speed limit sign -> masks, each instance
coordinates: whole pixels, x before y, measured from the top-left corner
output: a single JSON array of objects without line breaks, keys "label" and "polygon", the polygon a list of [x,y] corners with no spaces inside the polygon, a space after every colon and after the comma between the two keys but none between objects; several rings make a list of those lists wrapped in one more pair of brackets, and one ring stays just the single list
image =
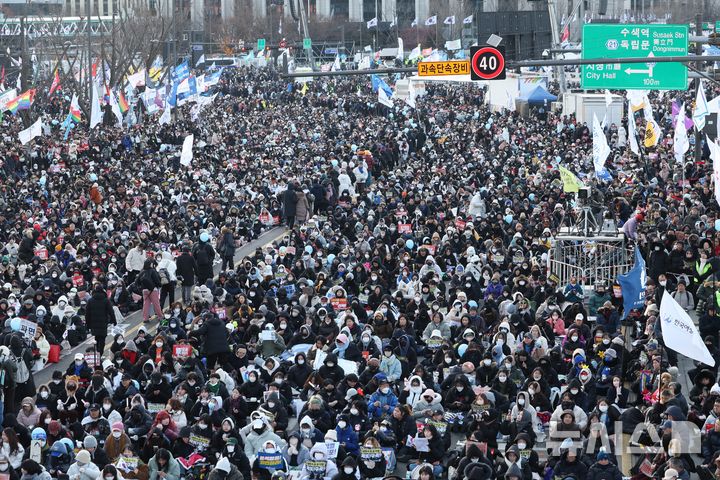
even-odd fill
[{"label": "speed limit sign", "polygon": [[482,46],[471,47],[470,54],[471,80],[493,80],[506,78],[505,66],[505,54],[504,47]]}]

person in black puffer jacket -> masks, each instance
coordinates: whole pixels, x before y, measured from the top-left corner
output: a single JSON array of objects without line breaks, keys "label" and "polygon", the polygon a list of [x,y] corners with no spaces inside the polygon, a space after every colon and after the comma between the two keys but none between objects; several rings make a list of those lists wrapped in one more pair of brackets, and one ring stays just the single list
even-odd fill
[{"label": "person in black puffer jacket", "polygon": [[204,315],[204,321],[202,326],[190,335],[194,337],[204,337],[204,342],[205,354],[207,358],[207,364],[206,368],[210,369],[214,367],[217,362],[222,366],[226,364],[228,355],[230,351],[227,338],[228,333],[225,324],[214,314],[207,312]]},{"label": "person in black puffer jacket", "polygon": [[117,325],[112,304],[108,298],[106,293],[99,284],[94,290],[91,298],[87,303],[85,315],[85,321],[87,328],[89,328],[96,341],[96,350],[102,356],[105,348],[108,325]]}]

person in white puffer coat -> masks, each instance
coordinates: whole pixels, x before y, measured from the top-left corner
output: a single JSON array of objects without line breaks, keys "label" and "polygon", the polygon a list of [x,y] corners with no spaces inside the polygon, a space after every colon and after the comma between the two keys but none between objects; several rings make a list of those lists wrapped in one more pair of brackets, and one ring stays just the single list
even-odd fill
[{"label": "person in white puffer coat", "polygon": [[338,177],[339,186],[338,190],[341,195],[344,191],[348,191],[349,195],[355,197],[355,191],[350,177],[345,169],[342,169]]}]

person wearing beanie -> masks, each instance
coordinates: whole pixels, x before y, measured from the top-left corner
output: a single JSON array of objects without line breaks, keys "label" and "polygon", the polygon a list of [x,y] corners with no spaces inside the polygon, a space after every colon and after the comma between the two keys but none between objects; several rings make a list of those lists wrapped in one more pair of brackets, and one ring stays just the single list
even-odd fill
[{"label": "person wearing beanie", "polygon": [[97,465],[99,469],[103,469],[107,465],[111,462],[110,461],[104,449],[98,447],[98,442],[96,438],[91,435],[87,435],[83,441],[83,446],[90,454],[92,462]]},{"label": "person wearing beanie", "polygon": [[111,432],[105,440],[104,448],[107,455],[111,462],[115,462],[119,458],[126,447],[132,444],[129,437],[125,432],[124,424],[121,422],[116,422],[111,425]]},{"label": "person wearing beanie", "polygon": [[217,463],[214,468],[210,473],[207,480],[243,480],[243,476],[235,465],[230,462],[227,457],[222,457]]},{"label": "person wearing beanie", "polygon": [[622,473],[614,463],[610,462],[610,454],[603,449],[601,449],[596,456],[596,461],[590,468],[587,475],[587,480],[622,480]]},{"label": "person wearing beanie", "polygon": [[83,449],[78,452],[75,458],[75,462],[70,467],[67,472],[67,476],[72,480],[96,480],[100,475],[100,469],[92,461],[90,453],[86,450]]}]

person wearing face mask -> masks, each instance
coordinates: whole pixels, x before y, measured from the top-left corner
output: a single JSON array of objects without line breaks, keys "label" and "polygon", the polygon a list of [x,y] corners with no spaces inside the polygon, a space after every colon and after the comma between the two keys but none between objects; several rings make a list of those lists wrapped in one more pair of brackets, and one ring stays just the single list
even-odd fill
[{"label": "person wearing face mask", "polygon": [[588,416],[580,407],[576,405],[572,395],[570,391],[566,391],[561,398],[561,402],[552,413],[551,421],[560,422],[563,415],[568,411],[573,415],[573,419],[581,430],[585,428],[588,422]]},{"label": "person wearing face mask", "polygon": [[319,374],[323,379],[330,380],[335,384],[339,384],[345,376],[344,370],[338,365],[338,360],[337,355],[333,353],[329,353],[324,360],[322,365],[319,370]]},{"label": "person wearing face mask", "polygon": [[272,428],[267,423],[267,421],[257,417],[251,424],[251,428],[245,439],[244,451],[245,455],[249,460],[252,466],[258,454],[265,446],[268,442],[272,442],[279,448],[283,448],[285,443],[278,435],[274,433]]},{"label": "person wearing face mask", "polygon": [[227,458],[231,464],[235,465],[243,476],[243,478],[251,478],[251,466],[240,445],[238,438],[230,436],[219,453],[219,458]]},{"label": "person wearing face mask", "polygon": [[357,480],[359,477],[359,471],[356,460],[352,457],[348,456],[343,461],[338,473],[334,476],[333,476],[331,480]]},{"label": "person wearing face mask", "polygon": [[289,418],[288,411],[279,391],[271,391],[267,398],[267,401],[260,407],[270,412],[275,416],[271,424],[271,425],[276,432],[283,432],[288,428]]},{"label": "person wearing face mask", "polygon": [[310,459],[310,450],[304,445],[300,436],[297,432],[296,432],[289,435],[287,444],[282,452],[285,460],[290,468],[299,469],[306,461]]},{"label": "person wearing face mask", "polygon": [[390,414],[395,406],[398,404],[398,398],[393,392],[390,387],[390,383],[387,377],[384,373],[379,373],[374,376],[378,385],[378,389],[372,394],[368,402],[368,412],[371,419],[381,419]]},{"label": "person wearing face mask", "polygon": [[21,425],[27,428],[32,428],[38,425],[41,412],[35,404],[35,401],[30,397],[25,397],[21,403],[21,408],[17,415],[17,422]]},{"label": "person wearing face mask", "polygon": [[338,469],[334,461],[328,457],[327,449],[324,443],[317,443],[310,449],[310,461],[305,463],[299,475],[299,480],[309,480],[313,478],[332,478],[338,474]]},{"label": "person wearing face mask", "polygon": [[107,295],[99,284],[93,291],[92,295],[86,306],[85,313],[85,324],[95,338],[97,352],[102,356],[105,348],[107,332],[108,326],[117,324],[112,304]]},{"label": "person wearing face mask", "polygon": [[340,414],[337,419],[337,426],[334,428],[337,435],[337,440],[346,453],[355,456],[359,455],[359,439],[358,434],[354,429],[349,420],[348,416]]},{"label": "person wearing face mask", "polygon": [[83,441],[83,445],[86,450],[90,453],[92,462],[100,468],[103,468],[111,462],[107,454],[102,448],[98,448],[98,441],[95,436],[87,435]]},{"label": "person wearing face mask", "polygon": [[383,350],[383,356],[380,365],[380,371],[385,374],[389,382],[393,383],[399,380],[402,376],[402,365],[400,361],[397,357],[391,345],[386,345]]},{"label": "person wearing face mask", "polygon": [[86,450],[80,450],[75,457],[75,463],[73,463],[67,471],[67,475],[70,480],[97,480],[101,473],[99,468],[92,462],[90,453]]}]

